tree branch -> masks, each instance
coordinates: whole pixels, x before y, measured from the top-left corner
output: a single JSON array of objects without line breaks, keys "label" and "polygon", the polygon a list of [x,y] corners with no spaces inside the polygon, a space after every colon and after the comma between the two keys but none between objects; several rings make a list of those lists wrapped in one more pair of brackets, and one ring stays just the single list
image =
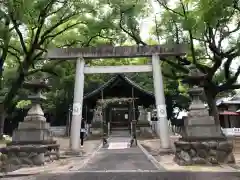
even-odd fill
[{"label": "tree branch", "polygon": [[[231,90],[240,89],[240,84],[236,84],[228,86],[227,90]],[[222,90],[220,92],[224,91],[226,90]]]},{"label": "tree branch", "polygon": [[[228,31],[225,31],[223,26],[222,31],[220,31],[220,37],[218,43],[218,48],[221,48],[221,45],[222,41],[233,33],[237,32],[240,28],[240,22],[239,20],[236,26],[233,30],[229,31],[229,29],[228,27]],[[225,21],[229,22],[232,17],[233,17],[235,13],[234,14],[234,10],[233,9],[232,14],[227,18],[229,19]]]},{"label": "tree branch", "polygon": [[15,57],[20,63],[20,58],[18,54],[13,52],[9,50],[8,49],[8,53]]},{"label": "tree branch", "polygon": [[226,62],[224,64],[224,71],[225,79],[229,79],[230,77],[230,67],[232,62],[234,58],[228,58]]},{"label": "tree branch", "polygon": [[161,0],[157,0],[157,1],[160,5],[161,6],[165,8],[167,10],[175,14],[183,17],[184,15],[168,7],[166,1]]},{"label": "tree branch", "polygon": [[124,28],[122,24],[123,22],[123,16],[124,12],[120,12],[120,16],[119,27],[127,34],[132,38],[133,38],[133,39],[139,46],[139,44],[146,45],[148,44],[142,41],[142,40],[138,38],[132,33],[128,31]]},{"label": "tree branch", "polygon": [[11,45],[9,45],[9,48],[15,51],[19,54],[21,55],[22,53],[20,50]]},{"label": "tree branch", "polygon": [[158,31],[158,26],[156,14],[154,18],[155,22],[155,30],[158,41],[159,45],[160,43],[160,37],[159,39],[160,35]]},{"label": "tree branch", "polygon": [[170,60],[166,59],[163,59],[163,61],[167,63],[173,67],[183,72],[184,73],[189,73],[189,70],[181,65],[179,65],[175,63]]},{"label": "tree branch", "polygon": [[234,75],[230,78],[228,79],[226,83],[222,84],[219,88],[220,93],[221,91],[225,91],[229,89],[228,88],[232,86],[236,82],[238,77],[240,73],[240,67],[238,67],[238,69]]},{"label": "tree branch", "polygon": [[234,0],[233,3],[234,1],[234,7],[233,5],[234,9],[236,9],[238,11],[240,11],[239,2],[238,0]]},{"label": "tree branch", "polygon": [[12,15],[10,16],[15,30],[17,32],[20,42],[22,48],[25,54],[27,54],[27,47],[26,47],[24,39],[22,34],[18,27],[18,23],[17,22],[15,19],[14,20]]},{"label": "tree branch", "polygon": [[[25,75],[28,76],[29,76],[34,74],[38,72],[45,72],[53,75],[58,76],[58,74],[54,72],[52,68],[51,68],[41,67],[43,68],[35,69],[34,69],[30,71]],[[56,62],[51,66],[54,67],[55,67],[63,62],[67,61],[65,60],[61,60]]]},{"label": "tree branch", "polygon": [[61,25],[69,20],[77,14],[74,13],[72,14],[71,14],[67,16],[64,18],[63,18],[58,22],[51,27],[45,31],[41,37],[41,39],[39,43],[39,44],[43,44],[46,38],[46,36],[47,36],[55,29]]},{"label": "tree branch", "polygon": [[77,25],[81,24],[83,22],[79,22],[68,26],[62,30],[54,34],[50,34],[46,36],[43,38],[42,37],[41,43],[44,43],[47,39],[52,38],[53,39],[57,36],[72,28]]},{"label": "tree branch", "polygon": [[212,67],[210,69],[208,73],[208,77],[211,79],[214,75],[215,73],[220,67],[222,63],[222,61],[221,57],[220,57],[216,54],[214,54],[213,60],[214,58],[214,63]]},{"label": "tree branch", "polygon": [[[64,0],[64,1],[61,7],[56,10],[51,12],[52,13],[47,14],[48,17],[52,15],[56,14],[62,10],[63,9],[64,9],[68,2],[68,0]],[[59,1],[58,3],[60,3]]]},{"label": "tree branch", "polygon": [[28,76],[30,76],[38,72],[43,72],[48,73],[52,75],[58,76],[57,72],[56,74],[52,69],[36,69],[29,71],[26,75],[25,73],[26,78]]}]

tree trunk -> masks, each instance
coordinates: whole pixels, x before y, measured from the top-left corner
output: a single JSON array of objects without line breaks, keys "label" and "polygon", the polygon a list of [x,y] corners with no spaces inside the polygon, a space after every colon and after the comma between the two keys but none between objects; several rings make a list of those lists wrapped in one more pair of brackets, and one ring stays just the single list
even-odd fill
[{"label": "tree trunk", "polygon": [[66,123],[66,130],[65,134],[68,138],[70,136],[70,132],[71,120],[71,112],[69,107],[68,115]]},{"label": "tree trunk", "polygon": [[8,109],[12,101],[15,97],[16,96],[18,91],[21,87],[24,81],[25,77],[25,75],[24,74],[20,72],[19,75],[12,85],[12,86],[6,96],[3,102],[5,109],[6,110]]},{"label": "tree trunk", "polygon": [[205,94],[209,108],[209,112],[210,116],[213,116],[215,121],[215,124],[220,126],[220,122],[219,117],[218,109],[216,105],[216,95],[211,92],[211,90],[206,90],[205,88],[204,92],[205,90]]},{"label": "tree trunk", "polygon": [[0,139],[2,139],[4,134],[4,125],[5,119],[6,115],[5,117],[5,113],[3,110],[0,115]]},{"label": "tree trunk", "polygon": [[24,77],[25,77],[23,73],[20,73],[18,77],[12,85],[11,89],[10,89],[5,98],[3,102],[3,104],[4,108],[3,113],[4,111],[3,116],[1,114],[0,121],[0,134],[4,132],[4,124],[6,112],[8,111],[11,105],[12,100],[13,100],[22,84],[24,81]]}]

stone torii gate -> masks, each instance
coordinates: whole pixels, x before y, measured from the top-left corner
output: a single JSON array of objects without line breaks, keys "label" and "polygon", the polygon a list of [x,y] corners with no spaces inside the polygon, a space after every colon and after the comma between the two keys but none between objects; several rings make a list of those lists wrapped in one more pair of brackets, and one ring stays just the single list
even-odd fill
[{"label": "stone torii gate", "polygon": [[[70,149],[75,152],[79,151],[80,132],[82,115],[82,110],[84,86],[84,74],[103,73],[117,73],[140,72],[153,72],[154,87],[155,95],[155,100],[157,109],[158,123],[158,134],[160,137],[161,144],[161,148],[167,149],[170,148],[170,143],[168,131],[168,124],[165,101],[163,80],[160,63],[160,58],[163,57],[178,56],[185,55],[184,45],[179,44],[174,46],[164,45],[140,46],[122,46],[116,47],[108,46],[98,47],[76,48],[62,48],[50,49],[47,54],[46,58],[52,60],[76,60],[76,67],[75,82],[74,91],[73,110],[71,126],[70,139]],[[129,58],[132,57],[152,57],[152,65],[141,65],[107,66],[85,67],[85,61],[90,59],[111,58]]]}]

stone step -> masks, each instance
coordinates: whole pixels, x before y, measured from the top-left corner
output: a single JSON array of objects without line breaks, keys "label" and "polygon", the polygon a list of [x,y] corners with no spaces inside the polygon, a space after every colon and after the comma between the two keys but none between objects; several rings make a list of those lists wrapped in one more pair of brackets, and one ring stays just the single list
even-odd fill
[{"label": "stone step", "polygon": [[112,132],[114,130],[129,130],[129,128],[127,127],[113,127],[111,128]]}]

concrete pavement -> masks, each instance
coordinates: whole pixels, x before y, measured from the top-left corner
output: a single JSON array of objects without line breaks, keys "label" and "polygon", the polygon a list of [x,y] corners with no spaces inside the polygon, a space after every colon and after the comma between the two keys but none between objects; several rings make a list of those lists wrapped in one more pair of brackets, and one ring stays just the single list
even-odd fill
[{"label": "concrete pavement", "polygon": [[150,171],[146,171],[138,172],[140,171],[130,172],[109,172],[103,171],[95,172],[91,171],[93,172],[73,172],[54,174],[43,174],[35,176],[10,178],[3,178],[0,180],[137,180],[172,180],[176,179],[183,180],[204,180],[202,179],[209,180],[227,180],[225,179],[234,180],[239,180],[240,178],[240,174],[238,173],[225,173],[217,172],[219,173],[199,172],[168,172]]},{"label": "concrete pavement", "polygon": [[139,147],[129,147],[130,137],[113,137],[109,138],[109,146],[106,148],[101,148],[90,160],[86,165],[86,166],[78,170],[81,171],[114,171],[119,171],[140,170],[158,170],[158,166],[157,168],[147,157],[142,151]]}]

